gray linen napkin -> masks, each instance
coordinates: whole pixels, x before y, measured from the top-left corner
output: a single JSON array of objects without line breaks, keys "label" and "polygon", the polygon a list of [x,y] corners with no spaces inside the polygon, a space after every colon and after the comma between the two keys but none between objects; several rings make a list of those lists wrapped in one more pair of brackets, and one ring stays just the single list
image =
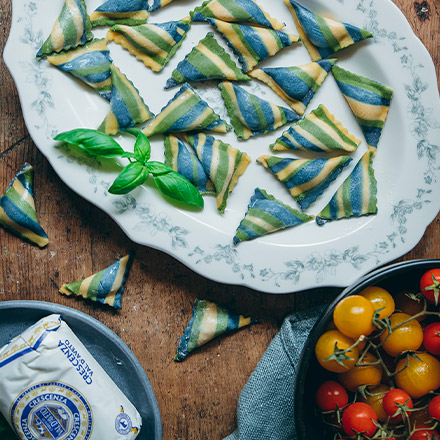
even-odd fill
[{"label": "gray linen napkin", "polygon": [[270,344],[242,391],[238,401],[237,417],[238,421],[238,429],[223,440],[297,440],[294,418],[294,384],[296,373],[296,369],[302,349],[311,329],[326,306],[317,307],[297,312],[286,317],[279,332]]}]

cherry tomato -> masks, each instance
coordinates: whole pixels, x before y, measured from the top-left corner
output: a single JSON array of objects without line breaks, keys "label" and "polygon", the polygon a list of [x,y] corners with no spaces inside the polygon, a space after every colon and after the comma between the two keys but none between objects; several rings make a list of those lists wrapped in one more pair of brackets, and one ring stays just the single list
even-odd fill
[{"label": "cherry tomato", "polygon": [[436,322],[429,325],[424,329],[424,333],[423,342],[424,346],[429,353],[436,355],[440,355],[440,322]]},{"label": "cherry tomato", "polygon": [[375,364],[378,359],[370,353],[366,353],[362,359],[354,367],[347,371],[338,375],[338,379],[346,389],[353,392],[357,390],[358,386],[365,385],[376,385],[380,383],[382,376],[382,368],[379,364]]},{"label": "cherry tomato", "polygon": [[440,420],[440,395],[436,395],[431,401],[428,408],[430,417],[437,420]]},{"label": "cherry tomato", "polygon": [[315,347],[315,354],[318,361],[322,367],[332,372],[339,373],[347,371],[354,366],[359,357],[359,353],[357,347],[354,347],[343,356],[348,358],[346,359],[342,359],[340,364],[336,359],[325,360],[334,354],[335,346],[340,350],[346,350],[354,344],[354,340],[346,336],[337,330],[331,330],[322,334],[318,340]]},{"label": "cherry tomato", "polygon": [[428,392],[433,391],[440,387],[440,362],[433,356],[428,353],[422,352],[424,353],[417,353],[417,359],[411,355],[408,360],[404,358],[399,361],[396,366],[396,371],[402,370],[395,375],[395,380],[397,387],[404,390],[414,399],[419,398],[427,394]]},{"label": "cherry tomato", "polygon": [[439,301],[440,283],[440,268],[431,269],[423,274],[420,280],[420,290],[427,300],[433,304],[437,305]]},{"label": "cherry tomato", "polygon": [[383,399],[386,393],[390,388],[386,385],[380,384],[373,387],[368,387],[365,393],[365,397],[360,395],[359,401],[366,403],[372,407],[376,413],[379,420],[383,422],[387,420],[388,416],[385,412],[383,408]]},{"label": "cherry tomato", "polygon": [[415,427],[416,431],[410,436],[409,440],[438,440],[440,439],[439,435],[437,431],[424,425],[420,425]]},{"label": "cherry tomato", "polygon": [[395,313],[390,316],[390,322],[393,329],[392,333],[389,335],[388,329],[383,332],[380,337],[380,342],[381,340],[383,350],[392,356],[396,357],[403,352],[408,350],[415,351],[420,347],[423,341],[423,330],[419,322],[415,319],[411,319],[411,316],[403,313]]},{"label": "cherry tomato", "polygon": [[342,385],[335,381],[327,381],[321,384],[316,393],[316,397],[317,403],[319,407],[322,411],[332,411],[338,408],[343,408],[348,402],[348,396],[347,392]]},{"label": "cherry tomato", "polygon": [[379,316],[380,319],[383,319],[389,316],[394,312],[395,308],[395,303],[393,298],[390,293],[386,290],[382,288],[375,286],[370,286],[365,289],[359,294],[369,300],[373,306],[376,311],[380,309]]},{"label": "cherry tomato", "polygon": [[374,315],[374,308],[370,301],[359,295],[352,295],[342,299],[336,306],[333,315],[334,322],[339,331],[349,337],[357,340],[361,335],[368,335],[372,333],[375,328],[372,322],[372,319]]},{"label": "cherry tomato", "polygon": [[[416,315],[424,309],[424,302],[423,297],[419,294],[414,294],[410,292],[401,291],[394,296],[395,305],[396,309],[403,313],[405,313],[411,316]],[[426,315],[422,315],[417,318],[418,321],[423,321],[426,317]]]},{"label": "cherry tomato", "polygon": [[395,388],[388,391],[385,395],[383,401],[383,407],[388,416],[390,416],[392,422],[398,422],[403,420],[402,413],[400,413],[394,416],[394,415],[399,409],[399,405],[405,405],[406,408],[413,408],[413,403],[410,397],[406,391],[396,388]]},{"label": "cherry tomato", "polygon": [[378,428],[374,422],[377,421],[377,416],[372,407],[365,403],[361,402],[356,402],[349,405],[344,411],[342,417],[342,425],[344,432],[348,435],[354,435],[358,433],[362,433],[368,437],[372,437]]}]

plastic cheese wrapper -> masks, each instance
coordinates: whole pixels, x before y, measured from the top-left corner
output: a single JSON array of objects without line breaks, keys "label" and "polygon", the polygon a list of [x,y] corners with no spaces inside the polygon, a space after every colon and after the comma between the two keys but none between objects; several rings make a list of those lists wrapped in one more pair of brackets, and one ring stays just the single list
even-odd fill
[{"label": "plastic cheese wrapper", "polygon": [[0,411],[12,427],[20,439],[39,440],[47,439],[58,440],[127,440],[136,438],[141,427],[141,418],[135,407],[123,394],[59,315],[53,314],[42,319],[0,349]]}]

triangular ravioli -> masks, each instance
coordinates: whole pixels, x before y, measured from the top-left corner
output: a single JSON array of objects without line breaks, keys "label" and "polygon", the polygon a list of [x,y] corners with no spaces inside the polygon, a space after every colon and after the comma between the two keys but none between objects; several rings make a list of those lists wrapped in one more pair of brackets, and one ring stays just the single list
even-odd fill
[{"label": "triangular ravioli", "polygon": [[246,91],[246,90],[229,82],[222,82],[219,86],[225,105],[236,134],[239,139],[245,139],[274,130],[279,127],[287,123],[300,119],[297,113],[290,109],[278,106]]},{"label": "triangular ravioli", "polygon": [[148,11],[148,0],[107,0],[102,4],[89,16],[93,27],[98,26],[111,26],[117,24],[121,24],[133,26],[146,23],[149,14]]},{"label": "triangular ravioli", "polygon": [[377,183],[374,174],[374,170],[372,166],[372,154],[369,150],[362,157],[351,173],[334,195],[326,207],[320,212],[316,218],[317,225],[322,225],[329,221],[352,217],[358,217],[377,213]]},{"label": "triangular ravioli", "polygon": [[178,65],[176,69],[172,72],[171,78],[166,83],[165,90],[185,82],[193,82],[211,80],[222,80],[251,81],[250,77],[237,68],[234,62],[226,51],[219,45],[212,32],[206,35]]},{"label": "triangular ravioli", "polygon": [[332,72],[338,86],[348,103],[362,130],[368,145],[369,149],[374,155],[381,135],[384,124],[387,118],[393,93],[392,89],[375,81],[353,73],[343,69],[337,66],[333,66]]},{"label": "triangular ravioli", "polygon": [[166,164],[189,180],[202,194],[215,194],[215,189],[213,183],[205,172],[201,163],[195,154],[189,151],[185,145],[180,139],[173,135],[166,135],[164,140]]},{"label": "triangular ravioli", "polygon": [[46,246],[49,241],[48,237],[37,220],[33,192],[33,175],[34,177],[33,167],[26,162],[19,172],[18,172],[7,188],[5,193],[0,199],[0,224],[8,230],[18,236],[40,247]]},{"label": "triangular ravioli", "polygon": [[111,77],[111,66],[112,62],[107,45],[107,39],[95,39],[78,48],[74,49],[47,57],[48,61],[59,69],[70,74],[79,79],[92,88],[107,101],[110,101],[112,88]]},{"label": "triangular ravioli", "polygon": [[37,58],[64,50],[68,50],[84,44],[89,40],[93,39],[93,35],[91,31],[91,27],[90,19],[87,13],[86,5],[84,0],[66,0],[59,16],[54,25],[50,35],[39,50],[37,54]]},{"label": "triangular ravioli", "polygon": [[191,24],[190,18],[186,17],[178,21],[171,21],[163,23],[150,23],[137,26],[115,25],[107,32],[107,39],[116,42],[155,72],[161,71],[173,56],[181,45],[186,36]]},{"label": "triangular ravioli", "polygon": [[317,15],[313,13],[293,0],[284,0],[286,4],[289,8],[293,16],[295,24],[303,42],[313,61],[317,61],[327,57],[342,49],[352,45],[358,42],[372,37],[371,33],[365,30],[350,24],[337,21]]},{"label": "triangular ravioli", "polygon": [[186,135],[186,139],[196,153],[206,173],[215,186],[216,194],[217,209],[224,214],[228,197],[237,183],[239,178],[246,170],[251,160],[248,155],[212,136],[201,133],[200,134]]},{"label": "triangular ravioli", "polygon": [[98,129],[107,134],[112,135],[138,124],[142,123],[154,117],[148,107],[144,102],[138,91],[127,77],[112,63],[111,69],[112,89],[112,94],[110,104],[110,110],[106,117]]},{"label": "triangular ravioli", "polygon": [[256,161],[272,172],[285,186],[303,210],[307,209],[327,188],[338,176],[344,168],[353,160],[347,156],[342,156],[326,159],[321,158],[312,160],[304,159],[281,158],[276,156],[262,155]]},{"label": "triangular ravioli", "polygon": [[243,72],[247,72],[251,70],[261,61],[269,57],[274,55],[284,48],[289,46],[299,41],[299,35],[290,34],[280,31],[253,26],[230,23],[219,20],[209,18],[208,21],[215,26],[222,35],[237,57],[242,65]]},{"label": "triangular ravioli", "polygon": [[149,8],[147,9],[151,12],[157,11],[158,10],[174,1],[175,0],[149,0],[150,4]]},{"label": "triangular ravioli", "polygon": [[112,306],[113,308],[121,309],[121,304],[123,288],[129,272],[132,260],[131,255],[126,255],[105,269],[83,280],[68,284],[64,284],[60,289],[59,292],[66,295],[76,295],[88,299]]},{"label": "triangular ravioli", "polygon": [[267,84],[276,93],[290,105],[299,115],[303,115],[307,106],[327,76],[333,65],[337,59],[330,59],[328,60],[322,60],[298,66],[255,69],[248,73],[250,76],[259,80]]},{"label": "triangular ravioli", "polygon": [[277,30],[282,29],[285,25],[272,17],[266,12],[253,0],[208,0],[194,10],[190,14],[194,22],[204,22],[209,18],[221,20],[227,22],[233,22],[237,23],[262,26]]},{"label": "triangular ravioli", "polygon": [[179,361],[183,361],[192,351],[208,342],[216,337],[255,323],[259,322],[258,320],[234,314],[227,310],[210,301],[196,299],[191,318],[189,324],[179,342],[174,360]]},{"label": "triangular ravioli", "polygon": [[216,132],[225,133],[230,130],[230,126],[215,113],[209,106],[194,90],[187,82],[181,88],[149,125],[142,130],[144,134],[148,136],[161,133],[185,132],[210,130]]},{"label": "triangular ravioli", "polygon": [[234,244],[244,241],[252,240],[261,236],[298,225],[305,222],[311,221],[314,217],[305,214],[286,205],[262,189],[256,188],[250,200],[247,211],[236,231],[233,241]]},{"label": "triangular ravioli", "polygon": [[273,151],[299,150],[310,151],[316,153],[343,152],[355,152],[361,141],[351,134],[348,131],[322,103],[319,107],[311,112],[302,119],[293,125],[278,138],[269,148]]}]

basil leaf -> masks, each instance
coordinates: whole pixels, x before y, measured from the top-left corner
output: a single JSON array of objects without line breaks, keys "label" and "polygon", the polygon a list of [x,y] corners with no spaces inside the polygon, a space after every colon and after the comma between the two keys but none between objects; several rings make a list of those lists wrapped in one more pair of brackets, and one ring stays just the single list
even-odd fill
[{"label": "basil leaf", "polygon": [[144,183],[147,178],[149,173],[146,169],[140,162],[134,162],[129,164],[122,170],[113,183],[109,189],[109,193],[114,194],[126,194],[134,189]]},{"label": "basil leaf", "polygon": [[120,156],[123,158],[127,158],[136,159],[136,155],[133,153],[129,152],[125,152]]},{"label": "basil leaf", "polygon": [[175,171],[172,170],[168,173],[154,176],[154,181],[161,192],[165,195],[175,200],[179,201],[202,208],[204,205],[204,201],[201,195],[195,186],[184,177]]},{"label": "basil leaf", "polygon": [[135,159],[141,162],[145,162],[149,160],[151,151],[150,143],[146,135],[141,132],[139,132],[137,136],[134,148]]},{"label": "basil leaf", "polygon": [[148,170],[153,176],[157,176],[169,173],[173,171],[173,169],[167,165],[161,162],[155,161],[150,161],[146,163],[146,166]]},{"label": "basil leaf", "polygon": [[61,133],[56,136],[54,140],[60,141],[75,145],[87,151],[90,155],[98,157],[110,158],[119,157],[125,152],[114,139],[104,133],[91,129],[75,129],[70,131]]}]

